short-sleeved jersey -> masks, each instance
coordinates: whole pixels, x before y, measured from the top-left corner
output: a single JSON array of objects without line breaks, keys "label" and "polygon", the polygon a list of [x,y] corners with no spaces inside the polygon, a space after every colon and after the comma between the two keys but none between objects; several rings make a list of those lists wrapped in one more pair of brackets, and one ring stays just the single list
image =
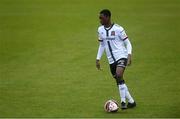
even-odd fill
[{"label": "short-sleeved jersey", "polygon": [[122,58],[127,58],[128,54],[126,47],[124,43],[124,39],[125,40],[129,37],[126,34],[124,28],[116,24],[114,24],[109,28],[105,28],[104,26],[100,26],[98,29],[98,37],[100,38],[98,38],[100,42],[103,42],[101,43],[105,48],[106,53],[109,63],[110,64],[111,64],[118,60]]}]

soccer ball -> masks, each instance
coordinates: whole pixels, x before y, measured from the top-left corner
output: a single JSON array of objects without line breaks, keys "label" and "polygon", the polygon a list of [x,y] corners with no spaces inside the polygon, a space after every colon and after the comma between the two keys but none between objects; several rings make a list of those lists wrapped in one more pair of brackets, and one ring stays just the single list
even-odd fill
[{"label": "soccer ball", "polygon": [[107,112],[117,112],[119,108],[118,103],[114,100],[111,99],[111,100],[106,101],[105,105],[104,106],[104,110]]}]

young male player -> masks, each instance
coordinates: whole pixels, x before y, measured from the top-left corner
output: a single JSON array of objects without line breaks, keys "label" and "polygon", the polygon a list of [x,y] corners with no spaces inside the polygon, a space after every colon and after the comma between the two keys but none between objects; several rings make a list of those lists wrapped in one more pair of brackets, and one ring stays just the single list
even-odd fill
[{"label": "young male player", "polygon": [[[118,86],[121,99],[121,109],[132,108],[136,106],[136,104],[134,100],[130,94],[123,78],[123,74],[125,70],[126,66],[131,64],[131,61],[132,47],[127,35],[126,34],[124,29],[120,26],[116,24],[111,23],[111,13],[109,10],[105,9],[100,12],[100,17],[99,15],[100,23],[103,25],[98,28],[98,33],[99,47],[96,60],[96,66],[99,71],[100,69],[100,60],[102,55],[105,49],[110,66],[110,69],[113,76],[116,80]],[[127,107],[126,104],[126,98],[128,101]]]}]

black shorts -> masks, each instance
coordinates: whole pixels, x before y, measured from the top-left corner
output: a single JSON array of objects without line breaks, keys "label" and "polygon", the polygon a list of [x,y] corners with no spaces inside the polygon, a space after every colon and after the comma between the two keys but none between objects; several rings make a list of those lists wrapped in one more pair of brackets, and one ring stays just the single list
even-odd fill
[{"label": "black shorts", "polygon": [[122,58],[118,60],[112,64],[110,64],[110,69],[113,76],[117,75],[116,74],[116,69],[117,67],[121,67],[125,68],[127,65],[127,58]]}]

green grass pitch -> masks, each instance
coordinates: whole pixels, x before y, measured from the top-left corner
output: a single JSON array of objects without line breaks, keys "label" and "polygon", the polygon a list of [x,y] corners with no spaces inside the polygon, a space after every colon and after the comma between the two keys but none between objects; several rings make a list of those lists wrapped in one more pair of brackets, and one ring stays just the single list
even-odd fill
[{"label": "green grass pitch", "polygon": [[[94,117],[112,117],[180,117],[180,51],[180,0],[0,0],[0,117]],[[125,28],[133,46],[133,59],[132,66],[128,67],[125,73],[125,79],[137,103],[137,108],[123,111],[119,110],[118,113],[111,114],[104,112],[103,107],[105,101],[112,98],[120,102],[118,90],[114,81],[111,76],[105,54],[103,57],[101,63],[103,70],[102,72],[96,70],[95,65],[95,60],[98,47],[97,34],[97,28],[99,25],[98,12],[104,8],[109,8],[112,12],[112,20]]]}]

